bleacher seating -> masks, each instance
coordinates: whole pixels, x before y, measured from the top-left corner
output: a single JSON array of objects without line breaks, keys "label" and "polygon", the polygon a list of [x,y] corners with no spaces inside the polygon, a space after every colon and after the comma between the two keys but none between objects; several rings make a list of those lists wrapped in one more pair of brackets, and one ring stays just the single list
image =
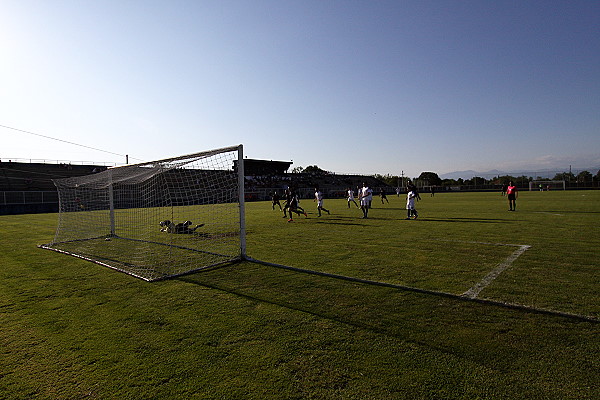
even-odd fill
[{"label": "bleacher seating", "polygon": [[[107,166],[90,165],[10,162],[2,161],[0,165],[0,214],[30,213],[37,212],[52,212],[58,210],[58,202],[55,185],[51,180],[55,179],[82,176],[106,170]],[[345,197],[347,188],[351,187],[355,190],[365,182],[377,192],[382,189],[388,193],[393,193],[393,188],[371,176],[334,174],[335,173],[281,173],[277,170],[263,175],[247,175],[245,180],[247,199],[252,200],[268,200],[270,191],[282,191],[289,186],[295,186],[302,198],[311,198],[314,192],[313,187],[317,186],[330,198]]]},{"label": "bleacher seating", "polygon": [[106,166],[84,165],[60,164],[32,163],[7,162],[0,162],[0,191],[53,191],[56,189],[51,179],[56,179],[86,175],[106,169]]},{"label": "bleacher seating", "polygon": [[67,178],[87,175],[105,170],[107,166],[89,165],[74,165],[66,163],[61,164],[41,163],[32,163],[5,161],[0,161],[0,215],[7,214],[17,214],[43,212],[54,212],[58,210],[58,198],[55,186],[51,179]]},{"label": "bleacher seating", "polygon": [[395,189],[383,182],[371,176],[356,175],[326,174],[290,173],[290,174],[259,176],[246,176],[245,182],[246,200],[269,200],[271,192],[277,191],[281,194],[283,190],[290,186],[294,186],[301,198],[312,198],[314,195],[314,189],[317,185],[327,198],[342,198],[347,196],[347,188],[352,188],[357,195],[357,188],[362,187],[364,182],[378,193],[380,189],[389,194],[393,193]]}]

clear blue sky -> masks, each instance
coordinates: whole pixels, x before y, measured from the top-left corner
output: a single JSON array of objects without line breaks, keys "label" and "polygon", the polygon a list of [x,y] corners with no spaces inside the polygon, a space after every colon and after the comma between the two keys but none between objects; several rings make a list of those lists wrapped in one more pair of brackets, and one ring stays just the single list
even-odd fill
[{"label": "clear blue sky", "polygon": [[[315,165],[334,172],[419,175],[423,170],[443,173],[459,170],[524,170],[600,166],[600,0],[436,1],[275,1],[27,0],[0,0],[0,124],[120,154],[129,154],[133,161],[157,159],[243,143],[248,158],[293,160],[295,166]],[[124,158],[0,127],[0,157],[124,162]]]}]

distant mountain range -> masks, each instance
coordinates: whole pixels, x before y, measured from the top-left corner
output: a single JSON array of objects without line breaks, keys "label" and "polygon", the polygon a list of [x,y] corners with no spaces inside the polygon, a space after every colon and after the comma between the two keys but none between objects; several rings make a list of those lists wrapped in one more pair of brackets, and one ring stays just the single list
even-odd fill
[{"label": "distant mountain range", "polygon": [[[529,171],[508,171],[492,170],[484,172],[478,172],[473,170],[457,171],[447,173],[439,175],[441,179],[452,179],[456,180],[460,178],[464,180],[473,178],[474,177],[480,177],[488,179],[497,176],[503,176],[508,175],[517,177],[522,175],[551,179],[558,173],[569,172],[563,169],[539,169],[541,170]],[[571,172],[576,175],[580,172],[586,170],[595,175],[600,170],[600,166],[588,168],[572,168]]]}]

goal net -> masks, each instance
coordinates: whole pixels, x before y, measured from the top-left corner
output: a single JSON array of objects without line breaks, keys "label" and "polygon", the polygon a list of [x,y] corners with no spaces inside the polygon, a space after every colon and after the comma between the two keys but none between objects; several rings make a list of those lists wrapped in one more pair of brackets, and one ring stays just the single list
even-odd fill
[{"label": "goal net", "polygon": [[566,184],[564,180],[534,180],[529,182],[529,191],[539,191],[560,190],[566,190]]},{"label": "goal net", "polygon": [[244,195],[243,149],[238,146],[203,152],[179,157],[114,168],[98,173],[81,177],[54,180],[59,194],[59,222],[53,242],[40,247],[76,256],[124,272],[148,281],[152,281],[181,275],[245,258]]}]

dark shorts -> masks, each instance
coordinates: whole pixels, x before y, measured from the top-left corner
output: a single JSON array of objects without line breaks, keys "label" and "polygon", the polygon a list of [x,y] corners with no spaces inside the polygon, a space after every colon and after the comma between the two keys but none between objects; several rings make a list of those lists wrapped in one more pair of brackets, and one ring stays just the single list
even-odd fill
[{"label": "dark shorts", "polygon": [[516,195],[513,193],[508,195],[508,200],[516,200]]}]

